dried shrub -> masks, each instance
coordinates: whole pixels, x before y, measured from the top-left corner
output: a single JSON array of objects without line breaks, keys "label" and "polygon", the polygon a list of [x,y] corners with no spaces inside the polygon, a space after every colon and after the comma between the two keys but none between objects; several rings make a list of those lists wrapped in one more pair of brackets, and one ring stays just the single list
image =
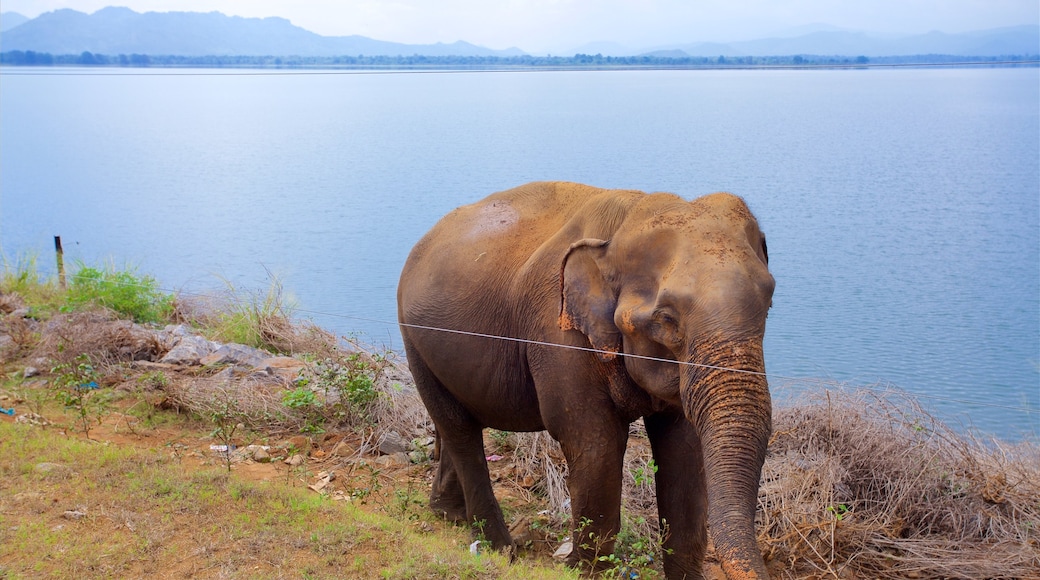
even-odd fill
[{"label": "dried shrub", "polygon": [[217,418],[240,423],[254,431],[264,430],[277,431],[288,429],[298,430],[303,424],[305,418],[282,404],[281,386],[250,376],[235,377],[230,371],[213,376],[171,382],[164,387],[169,404],[192,412],[204,419],[210,420]]},{"label": "dried shrub", "polygon": [[154,333],[129,321],[120,319],[112,310],[97,308],[65,314],[57,314],[41,326],[40,339],[31,356],[46,358],[57,363],[69,363],[81,355],[87,354],[101,366],[137,360],[153,360],[165,350]]},{"label": "dried shrub", "polygon": [[763,473],[763,483],[759,496],[760,540],[771,559],[782,559],[793,577],[810,572],[832,577],[916,578],[1040,578],[1040,452],[1035,445],[1008,446],[959,434],[924,412],[912,397],[896,392],[828,390],[815,394],[805,403],[777,410],[774,415],[774,435]]},{"label": "dried shrub", "polygon": [[569,493],[567,485],[567,465],[560,444],[544,431],[525,433],[515,433],[512,437],[514,441],[514,451],[513,460],[517,481],[525,487],[531,487],[535,493],[544,497],[549,505],[550,511],[558,516],[569,516]]}]

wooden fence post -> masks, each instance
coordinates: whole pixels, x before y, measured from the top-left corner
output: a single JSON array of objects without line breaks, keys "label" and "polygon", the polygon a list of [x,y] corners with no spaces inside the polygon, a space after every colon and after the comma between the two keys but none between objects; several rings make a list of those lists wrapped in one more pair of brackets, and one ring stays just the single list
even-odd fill
[{"label": "wooden fence post", "polygon": [[63,250],[60,236],[54,236],[54,240],[56,255],[58,276],[59,284],[62,289],[66,289],[66,281],[63,258]]}]

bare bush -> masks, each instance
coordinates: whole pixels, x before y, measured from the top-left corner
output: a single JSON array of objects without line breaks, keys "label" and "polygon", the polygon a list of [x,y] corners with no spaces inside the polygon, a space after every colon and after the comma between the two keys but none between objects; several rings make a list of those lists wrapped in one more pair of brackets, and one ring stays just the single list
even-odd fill
[{"label": "bare bush", "polygon": [[164,351],[164,347],[153,333],[129,321],[121,319],[111,310],[99,308],[65,314],[58,314],[41,325],[39,341],[35,347],[32,356],[46,358],[59,363],[67,363],[86,353],[94,360],[103,365],[139,360],[152,360]]},{"label": "bare bush", "polygon": [[785,560],[787,570],[814,570],[829,577],[857,576],[879,578],[1040,578],[1040,456],[1036,447],[1028,444],[1012,447],[995,442],[987,443],[956,433],[923,411],[912,397],[896,392],[826,390],[812,395],[807,402],[778,410],[774,417],[775,427],[759,496],[760,540],[771,558]]},{"label": "bare bush", "polygon": [[283,404],[280,387],[253,377],[234,377],[229,373],[205,377],[197,377],[179,381],[173,381],[163,387],[170,403],[178,407],[192,412],[207,420],[218,418],[222,420],[233,420],[253,430],[298,430],[303,426],[305,418],[299,413],[288,408]]}]

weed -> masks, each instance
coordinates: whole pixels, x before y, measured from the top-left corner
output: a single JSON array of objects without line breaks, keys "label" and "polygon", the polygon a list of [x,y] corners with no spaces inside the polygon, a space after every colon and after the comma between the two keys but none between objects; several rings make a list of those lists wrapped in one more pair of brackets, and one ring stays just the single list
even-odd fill
[{"label": "weed", "polygon": [[510,441],[511,432],[494,429],[489,429],[488,432],[489,437],[494,446],[496,451],[509,451],[513,448]]},{"label": "weed", "polygon": [[[379,478],[381,471],[366,462],[362,462],[354,466],[351,471],[351,479],[348,485],[348,490],[350,497],[363,505],[367,503],[368,497],[378,492],[383,488]],[[358,468],[366,472],[360,477],[353,477],[353,471]]]},{"label": "weed", "polygon": [[159,290],[157,281],[149,275],[138,276],[132,268],[118,270],[113,266],[102,268],[92,267],[79,263],[77,272],[73,275],[62,311],[73,311],[89,304],[99,305],[131,318],[135,321],[157,323],[167,320],[173,309],[174,297]]},{"label": "weed", "polygon": [[304,417],[304,424],[300,431],[304,433],[321,433],[325,431],[323,424],[325,420],[322,414],[322,403],[318,399],[316,393],[304,384],[293,389],[285,391],[282,396],[282,404],[288,408],[302,413]]},{"label": "weed", "polygon": [[421,509],[425,504],[424,495],[417,490],[413,482],[410,479],[405,489],[395,489],[392,503],[386,509],[389,514],[396,518],[411,521],[418,520],[421,516]]},{"label": "weed", "polygon": [[27,380],[19,374],[7,386],[15,396],[17,401],[24,402],[27,406],[32,414],[41,416],[45,405],[48,400],[52,399],[53,394],[40,386],[45,383],[41,380]]},{"label": "weed", "polygon": [[292,353],[294,329],[291,321],[293,308],[292,302],[286,297],[282,283],[279,279],[268,272],[271,282],[265,293],[243,293],[235,288],[230,281],[225,281],[228,303],[224,310],[217,315],[213,325],[215,334],[226,341],[247,345],[280,353]]},{"label": "weed", "polygon": [[40,276],[35,255],[30,255],[20,258],[13,266],[5,257],[3,260],[2,275],[0,275],[0,293],[7,294],[14,293],[20,296],[25,300],[31,311],[30,316],[45,318],[47,313],[57,310],[60,306],[63,293],[55,279],[45,279]]},{"label": "weed", "polygon": [[491,545],[485,534],[486,523],[485,519],[471,521],[471,526],[475,540],[473,545],[471,547],[471,551],[476,552],[483,552],[490,549]]},{"label": "weed", "polygon": [[827,506],[826,510],[834,516],[835,520],[839,522],[843,520],[847,514],[851,513],[851,509],[847,505],[843,504],[840,504],[835,506],[836,505]]},{"label": "weed", "polygon": [[[615,538],[614,552],[605,556],[600,556],[599,561],[608,566],[607,576],[620,576],[626,578],[656,578],[660,576],[659,570],[655,568],[657,561],[656,556],[659,543],[655,537],[640,532],[639,530],[647,528],[645,518],[638,517],[633,520],[623,518],[622,528]],[[667,523],[662,521],[662,530],[661,537],[667,537]]]},{"label": "weed", "polygon": [[219,389],[214,393],[207,419],[215,426],[210,435],[222,444],[221,456],[226,465],[227,471],[231,471],[233,445],[236,432],[245,427],[241,422],[243,414],[233,394],[226,389]]},{"label": "weed", "polygon": [[316,365],[314,372],[314,388],[322,392],[327,403],[330,419],[347,423],[356,426],[370,425],[374,419],[372,413],[373,407],[382,395],[376,387],[376,381],[386,360],[377,356],[372,364],[359,354],[353,353],[340,362],[330,359],[326,359]]},{"label": "weed", "polygon": [[645,468],[641,467],[632,470],[633,477],[637,486],[651,486],[653,483],[654,475],[658,472],[658,467],[653,459],[649,459]]},{"label": "weed", "polygon": [[99,424],[107,411],[108,401],[108,393],[99,393],[99,375],[87,354],[81,354],[71,363],[61,363],[52,368],[51,372],[55,374],[55,385],[58,389],[56,395],[67,411],[71,410],[76,415],[75,423],[89,440],[90,430],[95,423]]},{"label": "weed", "polygon": [[156,371],[149,371],[142,374],[137,380],[139,384],[148,388],[162,390],[170,383],[168,376],[161,370]]}]

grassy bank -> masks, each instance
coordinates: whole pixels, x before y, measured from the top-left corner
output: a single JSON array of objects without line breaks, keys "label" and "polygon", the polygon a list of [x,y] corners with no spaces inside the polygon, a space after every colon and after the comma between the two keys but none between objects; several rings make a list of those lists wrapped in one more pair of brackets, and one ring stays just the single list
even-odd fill
[{"label": "grassy bank", "polygon": [[[432,516],[425,505],[434,466],[429,444],[432,428],[405,370],[390,352],[372,352],[294,318],[277,282],[260,294],[243,294],[229,288],[206,300],[163,293],[151,278],[127,269],[79,265],[66,290],[39,275],[30,259],[6,268],[0,278],[0,408],[14,408],[18,417],[0,417],[0,577],[193,575],[204,577],[355,577],[414,578],[567,577],[549,555],[567,535],[565,468],[558,445],[545,435],[488,431],[485,441],[496,491],[521,550],[515,563],[480,550],[480,526],[451,525]],[[759,543],[775,576],[793,578],[1040,578],[1040,450],[1035,444],[977,440],[948,429],[903,393],[846,390],[835,384],[774,412],[774,430],[759,497]],[[603,556],[615,573],[660,576],[652,461],[645,433],[634,424],[625,466],[624,525],[615,554]],[[213,341],[249,344],[298,363],[289,374],[227,365],[170,365],[157,362],[169,349],[154,330],[169,323],[184,324]],[[410,454],[395,465],[379,447],[391,432],[408,442]],[[221,448],[264,448],[264,455],[232,456]]]}]

